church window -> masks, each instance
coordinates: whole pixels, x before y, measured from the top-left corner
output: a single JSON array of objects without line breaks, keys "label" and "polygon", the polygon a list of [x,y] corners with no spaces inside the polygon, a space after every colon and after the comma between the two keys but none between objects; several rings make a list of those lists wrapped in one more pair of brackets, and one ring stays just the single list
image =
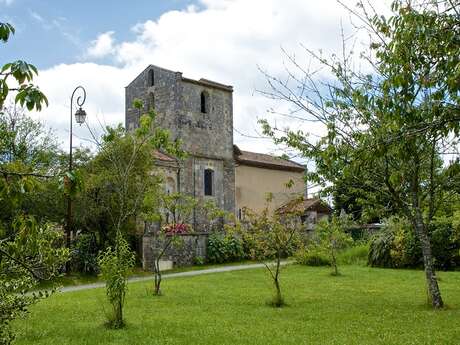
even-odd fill
[{"label": "church window", "polygon": [[148,72],[148,86],[154,86],[154,70],[152,69],[151,68]]},{"label": "church window", "polygon": [[211,169],[205,169],[204,172],[204,195],[208,196],[212,196],[213,194],[213,183],[214,171]]},{"label": "church window", "polygon": [[204,91],[202,91],[200,97],[200,101],[201,107],[200,105],[201,113],[208,113],[209,107],[209,98],[208,94]]}]

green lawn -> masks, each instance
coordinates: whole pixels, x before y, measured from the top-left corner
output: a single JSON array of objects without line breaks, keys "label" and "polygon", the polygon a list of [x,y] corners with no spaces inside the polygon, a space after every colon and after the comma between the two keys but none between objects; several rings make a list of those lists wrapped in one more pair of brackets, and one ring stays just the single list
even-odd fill
[{"label": "green lawn", "polygon": [[162,297],[153,297],[149,294],[151,286],[147,282],[130,284],[126,307],[127,328],[120,330],[109,330],[104,327],[104,310],[108,310],[103,289],[81,291],[56,295],[32,308],[30,317],[15,324],[20,333],[16,344],[175,344],[264,344],[361,344],[460,344],[460,272],[441,273],[441,287],[448,309],[440,311],[432,311],[425,305],[424,278],[422,271],[377,269],[355,266],[342,266],[343,275],[339,277],[329,276],[329,268],[316,268],[290,265],[283,270],[282,282],[288,307],[275,309],[266,305],[266,301],[270,298],[271,286],[265,271],[260,269],[222,273],[192,277],[176,278],[164,281]]}]

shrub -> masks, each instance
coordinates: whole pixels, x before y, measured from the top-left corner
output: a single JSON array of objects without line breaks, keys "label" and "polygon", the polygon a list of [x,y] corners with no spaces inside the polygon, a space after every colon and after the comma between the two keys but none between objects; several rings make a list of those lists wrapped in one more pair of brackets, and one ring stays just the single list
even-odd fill
[{"label": "shrub", "polygon": [[373,235],[370,241],[368,257],[368,264],[372,267],[393,267],[393,263],[390,252],[391,250],[393,239],[393,234],[385,229]]},{"label": "shrub", "polygon": [[106,295],[112,307],[112,315],[107,315],[108,319],[108,327],[116,329],[124,327],[123,310],[127,288],[127,280],[130,272],[135,263],[135,255],[131,250],[128,243],[119,232],[116,239],[114,248],[109,247],[103,252],[101,252],[98,258],[99,264],[101,268],[101,274],[106,283]]},{"label": "shrub", "polygon": [[[420,245],[409,222],[403,218],[391,217],[386,222],[382,231],[374,235],[370,242],[368,261],[369,265],[375,267],[416,268],[423,265]],[[460,242],[459,238],[456,234],[456,227],[451,217],[438,217],[431,223],[430,230],[432,249],[436,268],[444,270],[453,269],[460,265],[460,258],[459,254]]]},{"label": "shrub", "polygon": [[71,264],[72,270],[80,272],[86,274],[96,274],[99,272],[98,257],[98,252],[99,250],[94,234],[86,233],[78,235],[78,236],[73,243],[71,253]]},{"label": "shrub", "polygon": [[397,268],[412,267],[416,267],[422,264],[421,259],[422,257],[419,243],[414,234],[410,223],[405,218],[397,217],[390,217],[385,223],[382,231],[376,234],[371,238],[368,259],[368,264],[373,267],[393,267]]},{"label": "shrub", "polygon": [[313,266],[330,266],[331,264],[329,256],[324,252],[324,250],[317,246],[313,246],[307,249],[303,248],[298,250],[295,254],[295,258],[296,262],[302,265]]},{"label": "shrub", "polygon": [[243,246],[243,241],[238,237],[231,235],[226,235],[217,233],[213,233],[208,237],[207,246],[207,259],[209,263],[220,263],[240,261],[245,258]]},{"label": "shrub", "polygon": [[338,254],[338,261],[343,264],[367,264],[367,261],[369,249],[369,245],[366,243],[362,244],[358,244],[346,249]]},{"label": "shrub", "polygon": [[434,221],[431,228],[431,239],[433,256],[435,257],[435,264],[438,269],[447,270],[454,269],[460,265],[460,258],[459,254],[460,244],[456,231],[456,227],[452,223],[452,218],[444,217],[437,217]]}]

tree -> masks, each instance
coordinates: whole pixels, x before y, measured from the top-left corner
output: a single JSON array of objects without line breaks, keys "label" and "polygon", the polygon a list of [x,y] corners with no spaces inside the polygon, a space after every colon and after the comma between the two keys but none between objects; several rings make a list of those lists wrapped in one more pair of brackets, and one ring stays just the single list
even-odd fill
[{"label": "tree", "polygon": [[299,215],[287,213],[281,215],[277,214],[270,216],[268,206],[259,214],[257,214],[248,209],[245,209],[245,218],[241,227],[234,228],[251,244],[250,254],[252,259],[262,262],[269,273],[276,291],[270,304],[275,307],[282,307],[285,303],[282,295],[280,282],[281,266],[281,262],[291,248],[299,239],[300,232],[303,228]]},{"label": "tree", "polygon": [[[10,344],[14,338],[14,330],[10,324],[13,320],[26,314],[29,306],[42,298],[47,297],[49,293],[33,292],[32,289],[42,280],[50,280],[55,277],[68,258],[68,250],[62,247],[62,232],[54,225],[46,222],[46,217],[37,220],[27,203],[43,184],[43,179],[49,178],[49,168],[53,166],[54,148],[46,143],[41,141],[43,132],[40,126],[19,113],[10,112],[11,108],[4,109],[5,100],[11,91],[16,92],[15,102],[25,106],[29,109],[41,110],[43,104],[47,104],[47,100],[37,87],[30,83],[37,72],[35,67],[23,61],[4,64],[0,71],[0,206],[2,211],[0,225],[0,344]],[[14,29],[9,23],[0,23],[0,41],[7,42]],[[13,80],[19,86],[11,88],[8,83]]]},{"label": "tree", "polygon": [[15,219],[13,226],[13,233],[8,237],[0,240],[0,344],[10,344],[14,339],[14,333],[11,327],[11,321],[26,314],[30,305],[50,295],[51,291],[43,292],[44,291],[30,292],[40,281],[52,279],[58,275],[59,271],[68,258],[68,250],[62,247],[62,233],[50,224],[40,224],[31,216],[22,216]]},{"label": "tree", "polygon": [[411,1],[397,0],[392,3],[393,14],[388,18],[375,13],[371,7],[359,1],[358,9],[349,9],[351,13],[361,21],[371,37],[369,54],[362,54],[363,60],[373,72],[365,73],[353,69],[354,58],[344,49],[342,59],[336,56],[326,58],[305,47],[307,53],[329,71],[330,79],[319,81],[314,71],[302,68],[293,57],[288,57],[295,71],[290,71],[288,81],[267,74],[270,90],[265,93],[271,97],[291,102],[297,117],[300,111],[304,112],[306,121],[313,120],[323,124],[326,134],[316,141],[301,131],[279,130],[271,126],[268,121],[262,121],[265,134],[271,135],[277,143],[284,143],[301,151],[303,156],[314,160],[317,171],[309,173],[309,178],[332,186],[343,175],[353,181],[353,187],[386,195],[382,200],[390,200],[411,223],[414,231],[421,244],[427,286],[433,308],[442,308],[443,302],[434,269],[431,245],[428,229],[437,209],[442,203],[444,191],[449,190],[450,180],[443,178],[441,154],[455,151],[456,139],[460,131],[459,116],[459,80],[460,29],[458,0],[434,1]]},{"label": "tree", "polygon": [[120,231],[118,232],[115,241],[114,247],[109,247],[102,252],[101,253],[98,259],[103,278],[106,284],[106,295],[112,307],[112,314],[108,316],[108,326],[114,329],[118,329],[124,326],[123,310],[127,288],[127,281],[129,274],[134,266],[135,262],[135,257],[134,253],[130,248],[128,243]]},{"label": "tree", "polygon": [[[6,178],[10,178],[22,176],[44,176],[29,193],[22,194],[20,198],[0,198],[0,207],[3,211],[0,215],[0,223],[10,224],[14,217],[24,212],[34,216],[39,220],[43,219],[55,222],[60,221],[59,203],[62,199],[62,193],[59,189],[59,176],[62,170],[61,159],[63,155],[58,146],[56,138],[53,132],[45,127],[41,122],[31,119],[25,112],[23,108],[12,103],[0,110],[0,173]],[[47,202],[43,202],[46,197]],[[20,184],[16,185],[21,188]]]},{"label": "tree", "polygon": [[[39,89],[39,88],[31,83],[34,77],[38,72],[35,66],[26,62],[21,60],[18,60],[13,62],[9,62],[3,65],[0,70],[0,109],[3,108],[6,99],[10,92],[16,92],[15,102],[26,106],[29,111],[35,109],[40,111],[43,105],[48,105],[48,101],[46,97]],[[14,28],[11,24],[0,22],[0,41],[6,43],[15,32]],[[11,80],[18,86],[11,87],[7,84]]]},{"label": "tree", "polygon": [[[100,176],[109,192],[106,206],[107,208],[116,240],[113,247],[106,250],[98,259],[101,264],[102,274],[106,279],[106,288],[109,301],[112,305],[114,312],[108,323],[115,328],[120,328],[124,326],[123,309],[127,284],[127,275],[131,262],[131,254],[124,237],[129,224],[135,223],[143,208],[145,197],[150,194],[157,196],[161,180],[154,174],[153,163],[153,154],[155,150],[165,150],[169,153],[180,157],[183,153],[180,149],[180,142],[170,140],[168,131],[154,127],[155,113],[152,109],[151,111],[139,117],[139,127],[133,132],[126,132],[121,125],[115,128],[108,127],[99,145],[99,152],[95,158],[95,162],[106,168],[104,175]],[[143,107],[142,101],[135,100],[133,106],[140,111]],[[136,169],[140,164],[143,168],[139,171]],[[145,163],[149,169],[145,169]]]},{"label": "tree", "polygon": [[192,231],[191,227],[187,222],[192,212],[197,204],[196,200],[186,195],[179,193],[168,194],[163,192],[159,196],[151,194],[146,196],[145,203],[146,207],[146,211],[143,216],[145,221],[153,223],[156,228],[152,230],[153,240],[152,244],[154,283],[153,294],[157,296],[161,294],[161,284],[162,278],[160,262],[164,255],[171,246],[178,247],[183,244],[181,236]]},{"label": "tree", "polygon": [[337,252],[352,243],[352,239],[350,235],[345,232],[346,229],[349,224],[348,218],[333,216],[331,220],[323,219],[315,226],[315,233],[319,240],[319,244],[326,252],[330,259],[332,270],[333,268],[332,275],[339,275],[337,260]]}]

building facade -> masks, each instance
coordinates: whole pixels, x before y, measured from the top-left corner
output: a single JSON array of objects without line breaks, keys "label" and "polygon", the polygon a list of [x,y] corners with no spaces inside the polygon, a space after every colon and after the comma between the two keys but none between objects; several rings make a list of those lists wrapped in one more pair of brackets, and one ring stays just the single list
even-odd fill
[{"label": "building facade", "polygon": [[[255,212],[261,212],[266,206],[271,213],[290,200],[302,197],[305,193],[305,167],[295,162],[266,154],[244,151],[235,146],[234,155],[235,159],[236,201],[236,211],[239,218],[243,217],[244,209],[248,208]],[[267,198],[270,194],[271,201],[267,204]]]},{"label": "building facade", "polygon": [[[257,212],[262,210],[266,204],[267,192],[274,197],[269,207],[272,212],[289,200],[304,195],[304,167],[294,162],[268,155],[239,150],[233,143],[233,87],[204,79],[195,80],[184,77],[181,72],[175,72],[149,64],[125,89],[125,125],[128,130],[133,130],[138,127],[141,114],[153,108],[156,113],[155,125],[170,131],[173,140],[181,140],[183,149],[187,152],[187,158],[179,162],[174,158],[160,152],[155,153],[156,166],[162,171],[166,190],[172,193],[177,192],[185,193],[200,201],[212,201],[220,208],[241,218],[245,207]],[[206,257],[206,236],[203,225],[205,220],[198,209],[193,212],[193,217],[190,221],[196,233],[183,239],[186,245],[182,251],[173,250],[165,256],[169,264],[190,264],[198,257]],[[145,268],[149,267],[155,245],[152,234],[155,230],[153,225],[146,227],[143,239],[143,259]],[[143,101],[144,111],[140,112],[131,105],[136,98]]]},{"label": "building facade", "polygon": [[[233,90],[232,86],[225,85],[204,79],[194,80],[183,77],[181,72],[176,72],[150,65],[125,88],[125,123],[128,130],[138,127],[140,114],[132,105],[135,99],[143,100],[145,110],[154,109],[157,115],[156,125],[170,131],[173,140],[181,139],[183,148],[189,156],[177,167],[169,167],[167,179],[167,188],[187,194],[199,200],[213,200],[218,207],[229,212],[235,212],[235,171],[233,153],[233,102],[232,98]],[[200,215],[194,214],[193,222],[195,226],[200,223]]]}]

